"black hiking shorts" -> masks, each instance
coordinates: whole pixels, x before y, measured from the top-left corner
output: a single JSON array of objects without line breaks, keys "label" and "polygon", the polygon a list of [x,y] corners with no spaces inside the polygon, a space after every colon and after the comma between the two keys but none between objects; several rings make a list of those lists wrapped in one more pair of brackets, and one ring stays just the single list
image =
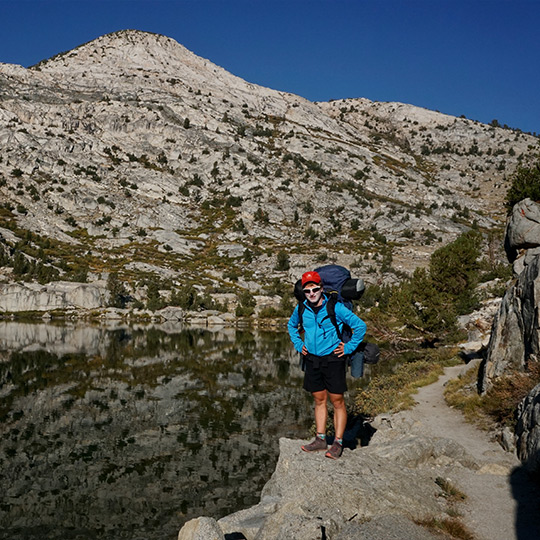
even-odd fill
[{"label": "black hiking shorts", "polygon": [[303,389],[311,393],[326,390],[333,394],[343,394],[347,391],[346,376],[346,370],[347,368],[345,359],[339,358],[333,355],[321,357],[309,354],[306,357],[306,367],[304,377]]}]

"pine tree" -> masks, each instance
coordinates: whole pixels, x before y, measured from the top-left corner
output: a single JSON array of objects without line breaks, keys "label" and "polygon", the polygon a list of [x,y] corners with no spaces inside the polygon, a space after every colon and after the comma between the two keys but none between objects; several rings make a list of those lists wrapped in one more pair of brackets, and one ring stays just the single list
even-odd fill
[{"label": "pine tree", "polygon": [[124,308],[127,301],[127,292],[124,285],[120,280],[118,275],[115,271],[109,274],[107,282],[107,288],[110,294],[109,301],[109,307]]}]

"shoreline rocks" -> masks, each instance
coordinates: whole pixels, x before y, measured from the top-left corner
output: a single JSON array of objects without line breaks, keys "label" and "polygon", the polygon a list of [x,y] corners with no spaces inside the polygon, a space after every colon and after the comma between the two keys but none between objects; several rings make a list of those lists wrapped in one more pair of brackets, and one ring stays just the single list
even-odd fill
[{"label": "shoreline rocks", "polygon": [[[284,327],[287,319],[277,317],[269,318],[251,317],[239,317],[229,311],[208,310],[191,311],[175,306],[166,306],[158,310],[108,307],[110,294],[105,280],[88,283],[62,281],[40,284],[32,282],[0,284],[0,320],[34,320],[38,322],[54,319],[76,321],[121,322],[184,323],[196,327],[204,327],[239,326],[274,329]],[[276,298],[257,296],[257,308],[277,304]]]},{"label": "shoreline rocks", "polygon": [[0,284],[0,312],[24,312],[81,309],[86,310],[97,309],[107,305],[109,294],[104,280],[91,283],[86,283],[63,281],[57,281],[42,285],[34,282]]}]

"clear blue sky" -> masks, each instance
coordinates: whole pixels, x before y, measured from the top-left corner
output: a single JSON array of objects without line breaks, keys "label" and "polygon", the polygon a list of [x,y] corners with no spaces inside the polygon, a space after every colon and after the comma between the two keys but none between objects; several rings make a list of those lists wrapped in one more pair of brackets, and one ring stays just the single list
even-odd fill
[{"label": "clear blue sky", "polygon": [[526,131],[540,133],[540,0],[181,0],[0,0],[0,61],[27,66],[113,31],[130,28],[160,33],[173,38],[191,50],[250,82],[298,94],[316,102],[355,96],[380,101],[399,101],[488,123],[493,120]]}]

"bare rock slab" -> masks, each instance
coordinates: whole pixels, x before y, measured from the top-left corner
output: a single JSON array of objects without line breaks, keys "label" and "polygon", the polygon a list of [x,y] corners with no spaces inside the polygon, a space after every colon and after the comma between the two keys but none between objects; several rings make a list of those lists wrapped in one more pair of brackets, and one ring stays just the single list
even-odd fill
[{"label": "bare rock slab", "polygon": [[[458,462],[462,466],[476,467],[474,460],[468,456],[463,448],[458,448],[454,442],[436,438],[412,437],[408,440],[382,442],[371,447],[363,447],[352,450],[345,448],[341,460],[330,460],[321,453],[307,454],[300,449],[302,441],[280,438],[280,456],[274,473],[263,489],[260,504],[221,519],[218,523],[225,535],[242,535],[249,540],[269,540],[285,538],[322,538],[322,530],[328,538],[334,538],[352,527],[383,516],[399,514],[412,527],[412,521],[426,519],[444,512],[444,501],[440,496],[440,489],[435,482],[437,461]],[[431,539],[431,536],[414,536],[410,538]]]},{"label": "bare rock slab", "polygon": [[23,311],[45,311],[57,309],[61,310],[74,308],[81,309],[94,309],[103,307],[107,305],[109,294],[105,282],[84,283],[59,281],[43,285],[36,283],[18,283],[4,284],[0,286],[0,311],[14,312]]},{"label": "bare rock slab", "polygon": [[398,540],[440,540],[441,536],[435,536],[422,527],[399,515],[388,515],[379,517],[365,523],[349,523],[341,530],[336,540]]}]

